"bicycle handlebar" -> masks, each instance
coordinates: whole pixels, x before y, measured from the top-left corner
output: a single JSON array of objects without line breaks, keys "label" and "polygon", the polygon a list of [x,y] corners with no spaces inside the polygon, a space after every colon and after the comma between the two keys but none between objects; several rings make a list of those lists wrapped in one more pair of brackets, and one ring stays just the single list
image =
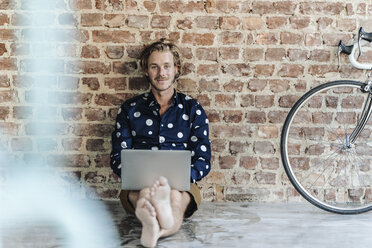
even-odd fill
[{"label": "bicycle handlebar", "polygon": [[[372,64],[368,63],[361,63],[356,60],[362,55],[361,46],[362,46],[368,43],[372,43],[372,33],[368,33],[364,31],[362,27],[359,30],[358,34],[358,38],[356,42],[352,45],[347,46],[340,40],[338,47],[338,53],[337,51],[338,61],[338,69],[340,69],[340,54],[343,53],[349,55],[349,60],[354,67],[360,69],[365,69],[372,70]],[[355,53],[358,49],[359,53],[356,59]]]}]

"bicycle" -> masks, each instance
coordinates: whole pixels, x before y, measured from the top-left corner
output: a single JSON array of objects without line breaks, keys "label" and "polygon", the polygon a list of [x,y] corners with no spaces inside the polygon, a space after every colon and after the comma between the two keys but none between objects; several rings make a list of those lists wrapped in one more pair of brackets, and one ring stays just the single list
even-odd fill
[{"label": "bicycle", "polygon": [[[354,214],[366,212],[372,209],[372,119],[369,121],[372,110],[372,79],[369,73],[367,80],[363,82],[348,80],[331,81],[313,88],[303,95],[293,106],[287,116],[284,123],[280,143],[282,160],[285,171],[290,181],[301,196],[314,205],[324,210],[341,214]],[[367,33],[360,27],[357,40],[353,45],[347,46],[340,40],[337,53],[340,68],[340,53],[349,54],[349,60],[355,68],[372,70],[372,64],[359,63],[356,58],[356,51],[360,51],[357,58],[362,54],[361,46],[372,42],[372,33]]]}]

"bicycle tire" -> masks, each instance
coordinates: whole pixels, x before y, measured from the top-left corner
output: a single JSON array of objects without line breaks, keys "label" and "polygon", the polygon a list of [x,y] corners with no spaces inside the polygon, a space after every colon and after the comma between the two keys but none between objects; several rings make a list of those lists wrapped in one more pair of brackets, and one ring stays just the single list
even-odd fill
[{"label": "bicycle tire", "polygon": [[363,103],[368,95],[363,89],[366,83],[346,80],[341,80],[322,84],[312,89],[302,96],[294,105],[288,114],[283,126],[280,143],[282,160],[285,171],[290,181],[299,194],[312,204],[326,211],[341,214],[355,214],[372,210],[372,121],[368,122],[353,146],[349,147],[345,146],[346,142],[346,136],[350,134],[360,117],[363,107]]}]

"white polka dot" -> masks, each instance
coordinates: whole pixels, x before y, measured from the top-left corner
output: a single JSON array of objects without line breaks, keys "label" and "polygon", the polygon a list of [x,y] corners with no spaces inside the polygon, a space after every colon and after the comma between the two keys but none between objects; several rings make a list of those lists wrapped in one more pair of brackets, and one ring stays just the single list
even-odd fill
[{"label": "white polka dot", "polygon": [[152,147],[151,150],[159,150],[159,148],[157,147]]},{"label": "white polka dot", "polygon": [[122,166],[120,163],[117,168],[120,169]]},{"label": "white polka dot", "polygon": [[156,111],[153,111],[153,113],[156,117],[158,115]]},{"label": "white polka dot", "polygon": [[206,118],[205,123],[208,124],[209,122],[208,118],[207,120]]},{"label": "white polka dot", "polygon": [[192,98],[188,96],[186,96],[185,99],[187,100],[191,100]]},{"label": "white polka dot", "polygon": [[119,122],[116,123],[117,129],[120,129],[121,126]]},{"label": "white polka dot", "polygon": [[178,107],[181,109],[183,109],[183,105],[182,104],[178,104]]},{"label": "white polka dot", "polygon": [[199,139],[195,136],[192,136],[191,139],[192,142],[197,142],[198,140]]},{"label": "white polka dot", "polygon": [[121,147],[125,149],[127,148],[127,144],[124,140],[121,144]]},{"label": "white polka dot", "polygon": [[193,150],[191,153],[191,156],[194,156],[195,154],[195,152]]},{"label": "white polka dot", "polygon": [[153,121],[151,119],[147,119],[146,122],[147,127],[148,126],[152,126],[153,125]]},{"label": "white polka dot", "polygon": [[163,136],[159,136],[159,143],[164,143],[165,142],[165,138]]},{"label": "white polka dot", "polygon": [[173,128],[173,124],[171,123],[170,122],[167,126],[169,127],[167,128]]},{"label": "white polka dot", "polygon": [[173,145],[171,146],[176,147],[176,144],[174,143],[171,144]]},{"label": "white polka dot", "polygon": [[120,114],[122,110],[121,107],[120,109],[119,107],[118,114]]},{"label": "white polka dot", "polygon": [[133,116],[137,118],[141,116],[141,113],[139,112],[135,112],[134,114],[135,115]]},{"label": "white polka dot", "polygon": [[113,164],[116,164],[116,161],[114,159]]},{"label": "white polka dot", "polygon": [[148,134],[151,135],[154,133],[151,131],[149,131]]},{"label": "white polka dot", "polygon": [[184,147],[187,148],[187,143],[183,143]]},{"label": "white polka dot", "polygon": [[145,93],[144,96],[147,97],[150,95],[147,93]]},{"label": "white polka dot", "polygon": [[199,148],[204,152],[208,151],[207,150],[206,146],[203,145]]},{"label": "white polka dot", "polygon": [[198,160],[200,160],[204,161],[206,160],[202,157],[199,157]]},{"label": "white polka dot", "polygon": [[132,133],[132,136],[136,136],[136,132],[134,130],[130,133]]},{"label": "white polka dot", "polygon": [[196,113],[197,115],[201,115],[201,110],[197,110]]},{"label": "white polka dot", "polygon": [[136,102],[134,102],[129,105],[134,106],[136,105]]},{"label": "white polka dot", "polygon": [[116,133],[117,138],[119,138],[121,135],[121,133],[119,132]]},{"label": "white polka dot", "polygon": [[209,169],[209,165],[206,165],[206,169]]},{"label": "white polka dot", "polygon": [[206,130],[205,129],[203,133],[206,137],[208,134]]},{"label": "white polka dot", "polygon": [[203,171],[200,171],[200,176],[203,176]]},{"label": "white polka dot", "polygon": [[183,114],[182,118],[187,121],[188,119],[189,121],[189,116],[185,114]]},{"label": "white polka dot", "polygon": [[201,126],[195,126],[195,129],[197,129]]},{"label": "white polka dot", "polygon": [[194,164],[191,164],[191,167],[194,167]]},{"label": "white polka dot", "polygon": [[177,135],[178,138],[182,138],[183,137],[183,133],[181,132],[180,131]]}]

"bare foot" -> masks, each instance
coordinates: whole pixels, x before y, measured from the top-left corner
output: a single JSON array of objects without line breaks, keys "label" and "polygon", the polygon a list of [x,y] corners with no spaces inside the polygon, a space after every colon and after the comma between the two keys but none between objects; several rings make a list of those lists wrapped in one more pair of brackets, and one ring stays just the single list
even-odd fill
[{"label": "bare foot", "polygon": [[159,224],[156,218],[156,213],[155,209],[151,204],[149,201],[144,198],[140,198],[137,203],[137,207],[135,213],[138,219],[141,221],[142,225],[141,244],[146,247],[155,247],[159,238],[160,234],[159,235],[160,229]]},{"label": "bare foot", "polygon": [[165,177],[159,177],[159,178],[153,185],[150,189],[150,200],[156,211],[157,219],[158,217],[159,224],[162,229],[168,229],[172,228],[174,223],[174,219],[170,203],[170,192],[171,190],[168,181]]}]

